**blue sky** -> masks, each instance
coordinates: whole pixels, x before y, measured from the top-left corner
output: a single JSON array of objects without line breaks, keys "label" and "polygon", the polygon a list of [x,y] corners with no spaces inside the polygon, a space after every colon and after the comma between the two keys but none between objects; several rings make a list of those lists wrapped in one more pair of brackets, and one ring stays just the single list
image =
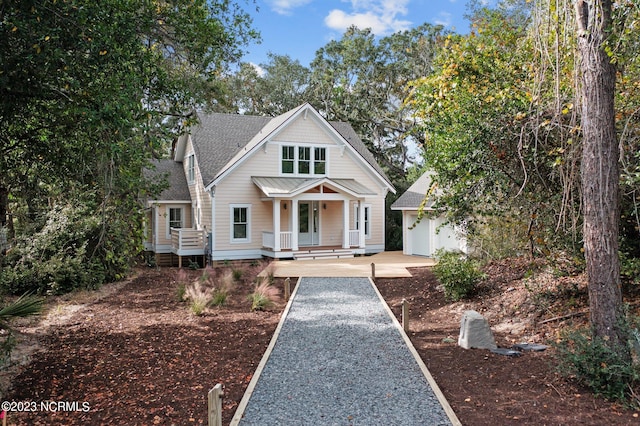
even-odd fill
[{"label": "blue sky", "polygon": [[257,0],[258,11],[253,7],[247,7],[254,20],[254,27],[261,32],[262,44],[248,46],[249,53],[244,57],[244,61],[259,64],[267,62],[267,52],[289,56],[300,61],[303,65],[308,66],[314,57],[316,50],[334,39],[339,39],[347,28],[353,24],[361,28],[371,28],[376,36],[384,36],[403,30],[418,26],[424,23],[439,24],[461,33],[468,32],[468,23],[463,16],[466,11],[467,0]]}]

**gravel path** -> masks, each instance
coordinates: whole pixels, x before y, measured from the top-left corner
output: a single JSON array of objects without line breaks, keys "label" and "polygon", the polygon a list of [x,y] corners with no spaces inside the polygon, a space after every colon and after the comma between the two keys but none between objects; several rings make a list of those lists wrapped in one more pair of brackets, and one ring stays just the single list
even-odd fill
[{"label": "gravel path", "polygon": [[370,282],[367,278],[303,278],[298,285],[294,300],[280,331],[279,337],[250,397],[240,425],[451,425],[450,421],[420,368]]}]

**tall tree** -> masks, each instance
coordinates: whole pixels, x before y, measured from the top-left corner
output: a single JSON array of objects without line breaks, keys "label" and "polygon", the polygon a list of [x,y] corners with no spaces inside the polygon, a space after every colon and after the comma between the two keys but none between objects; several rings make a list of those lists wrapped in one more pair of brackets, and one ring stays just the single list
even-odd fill
[{"label": "tall tree", "polygon": [[[104,266],[108,278],[116,278],[138,247],[140,228],[138,196],[149,189],[141,174],[150,157],[164,154],[173,135],[194,119],[193,110],[203,108],[222,108],[221,77],[229,63],[240,59],[243,44],[255,37],[248,15],[230,0],[107,0],[99,2],[84,0],[3,0],[0,4],[0,187],[15,201],[11,204],[26,245],[48,221],[55,220],[72,228],[71,217],[87,223],[83,257],[87,263]],[[66,252],[58,254],[62,263],[74,256]],[[52,208],[58,204],[74,206],[78,209]],[[97,218],[97,228],[89,218]],[[74,245],[62,244],[66,251]]]},{"label": "tall tree", "polygon": [[591,323],[595,334],[620,353],[628,352],[627,339],[622,329],[623,317],[618,249],[620,207],[619,196],[619,183],[620,175],[618,162],[619,154],[615,117],[614,103],[616,84],[616,67],[605,50],[606,42],[612,29],[612,0],[576,0],[575,4],[581,77],[580,96],[582,103],[582,114],[581,125],[583,137],[582,180],[584,215],[584,244],[588,281]]},{"label": "tall tree", "polygon": [[261,63],[257,68],[254,64],[242,63],[237,73],[230,77],[230,85],[233,89],[231,104],[235,104],[235,109],[246,114],[274,116],[284,113],[307,101],[307,91],[309,87],[310,70],[297,61],[286,55],[280,55],[269,52],[267,63]]}]

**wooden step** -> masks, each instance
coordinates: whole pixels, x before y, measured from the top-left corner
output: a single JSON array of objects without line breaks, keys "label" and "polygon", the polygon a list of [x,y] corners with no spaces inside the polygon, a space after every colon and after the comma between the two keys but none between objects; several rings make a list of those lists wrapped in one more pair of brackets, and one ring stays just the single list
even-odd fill
[{"label": "wooden step", "polygon": [[326,250],[301,250],[293,253],[294,260],[308,260],[321,259],[344,258],[353,258],[354,256],[352,251],[347,249],[339,250],[341,249],[330,249]]}]

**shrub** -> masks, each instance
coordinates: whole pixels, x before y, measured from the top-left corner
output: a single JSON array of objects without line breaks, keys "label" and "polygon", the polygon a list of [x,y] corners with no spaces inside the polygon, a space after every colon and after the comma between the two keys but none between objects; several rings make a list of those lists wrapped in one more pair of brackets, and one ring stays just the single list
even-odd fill
[{"label": "shrub", "polygon": [[[634,395],[634,387],[640,386],[640,367],[631,359],[627,359],[611,349],[602,338],[593,336],[588,330],[582,329],[564,333],[559,343],[554,343],[557,350],[558,369],[560,373],[567,377],[573,377],[581,384],[589,388],[596,394],[611,400],[629,402]],[[638,339],[637,333],[629,333],[629,339]],[[629,340],[630,349],[633,343]],[[637,406],[640,401],[636,401]]]},{"label": "shrub", "polygon": [[251,302],[251,311],[260,310],[264,310],[273,306],[277,297],[279,292],[278,289],[270,284],[268,279],[261,278],[256,285],[254,292],[249,295],[248,297]]},{"label": "shrub", "polygon": [[77,289],[95,289],[105,282],[123,278],[133,256],[132,239],[133,231],[129,232],[124,224],[117,221],[122,215],[103,214],[90,204],[79,203],[75,205],[57,205],[47,212],[46,221],[17,237],[12,248],[3,259],[2,272],[0,279],[0,286],[10,294],[21,294],[27,292],[42,294],[62,294]]},{"label": "shrub", "polygon": [[476,286],[485,276],[480,270],[477,262],[469,258],[461,252],[457,251],[445,251],[439,250],[436,254],[436,258],[438,262],[434,268],[434,273],[444,288],[446,298],[453,301],[457,301],[472,294]]}]

